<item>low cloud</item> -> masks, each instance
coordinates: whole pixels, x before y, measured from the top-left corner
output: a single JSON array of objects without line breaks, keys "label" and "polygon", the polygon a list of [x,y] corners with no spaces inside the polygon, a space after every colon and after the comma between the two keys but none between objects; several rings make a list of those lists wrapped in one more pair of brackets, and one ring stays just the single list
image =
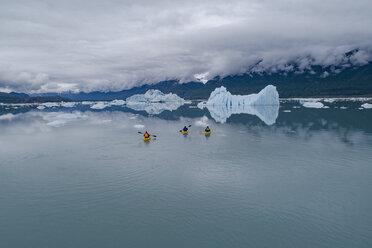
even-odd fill
[{"label": "low cloud", "polygon": [[[148,83],[154,83],[164,80],[175,79],[185,82],[195,79],[195,75],[203,80],[210,79],[218,75],[223,76],[248,72],[276,71],[280,70],[289,71],[294,69],[288,62],[295,62],[300,70],[306,70],[312,65],[342,65],[346,67],[353,65],[362,65],[372,60],[372,2],[368,0],[351,1],[341,0],[320,1],[258,0],[249,1],[241,0],[204,2],[191,0],[182,2],[165,0],[121,1],[16,1],[4,0],[0,13],[0,89],[14,90],[24,92],[99,91],[117,91]],[[360,49],[349,58],[345,58],[344,53],[354,49]]]}]

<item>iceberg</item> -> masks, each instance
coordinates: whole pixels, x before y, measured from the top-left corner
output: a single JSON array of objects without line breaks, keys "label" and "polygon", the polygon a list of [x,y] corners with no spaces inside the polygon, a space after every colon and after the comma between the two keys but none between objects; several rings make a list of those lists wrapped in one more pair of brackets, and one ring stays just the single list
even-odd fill
[{"label": "iceberg", "polygon": [[301,103],[304,107],[309,108],[323,108],[324,106],[324,104],[320,102],[316,101],[301,101]]},{"label": "iceberg", "polygon": [[165,94],[158,90],[149,90],[144,94],[137,94],[127,98],[126,101],[127,107],[137,111],[145,111],[149,114],[159,114],[165,110],[173,111],[177,109],[185,103],[184,99],[173,93]]},{"label": "iceberg", "polygon": [[55,102],[46,102],[42,104],[44,106],[49,108],[54,107],[58,107],[61,105],[59,103]]},{"label": "iceberg", "polygon": [[151,89],[152,90],[148,90],[145,94],[137,94],[130,97],[126,98],[127,103],[157,103],[176,102],[180,102],[184,103],[184,99],[173,93],[165,94],[159,90],[155,90]]},{"label": "iceberg", "polygon": [[104,109],[105,108],[110,106],[104,102],[99,102],[95,104],[90,107],[90,108],[100,110]]},{"label": "iceberg", "polygon": [[125,104],[125,101],[123,100],[118,100],[116,99],[112,101],[111,100],[110,105],[120,106]]},{"label": "iceberg", "polygon": [[366,103],[365,103],[361,105],[362,108],[367,109],[371,109],[372,108],[372,104]]},{"label": "iceberg", "polygon": [[61,106],[63,107],[70,108],[74,107],[76,104],[75,102],[61,102]]},{"label": "iceberg", "polygon": [[216,122],[225,123],[228,118],[233,114],[249,114],[258,116],[260,119],[268,125],[274,124],[278,116],[279,108],[279,95],[274,85],[268,85],[257,94],[243,95],[233,95],[224,87],[216,88],[211,94],[207,102],[202,102],[198,104],[198,107],[202,109],[205,107],[209,110],[211,116]]}]

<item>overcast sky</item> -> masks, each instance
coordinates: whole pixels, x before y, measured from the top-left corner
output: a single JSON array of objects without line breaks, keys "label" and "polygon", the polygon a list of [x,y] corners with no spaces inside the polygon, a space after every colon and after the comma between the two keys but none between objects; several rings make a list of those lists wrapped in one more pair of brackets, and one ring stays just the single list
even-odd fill
[{"label": "overcast sky", "polygon": [[0,0],[0,91],[12,90],[29,93],[72,90],[89,91],[97,90],[108,91],[116,91],[147,83],[155,83],[163,80],[176,79],[186,82],[195,79],[195,75],[209,79],[217,75],[222,76],[242,73],[252,70],[292,70],[285,65],[290,61],[296,61],[304,70],[311,64],[322,65],[343,64],[343,53],[356,48],[361,49],[352,59],[353,64],[362,64],[372,59],[372,0],[366,0],[256,0],[202,1],[148,0],[132,1],[118,0],[56,1],[20,0]]}]

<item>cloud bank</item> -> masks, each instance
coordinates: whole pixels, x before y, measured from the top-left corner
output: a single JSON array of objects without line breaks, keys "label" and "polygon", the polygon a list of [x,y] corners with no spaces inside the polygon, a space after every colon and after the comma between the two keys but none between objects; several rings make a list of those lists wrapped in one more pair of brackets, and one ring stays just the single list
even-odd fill
[{"label": "cloud bank", "polygon": [[288,62],[296,62],[303,71],[311,65],[336,65],[345,64],[344,53],[354,49],[359,49],[347,63],[358,65],[364,64],[372,59],[372,1],[368,0],[351,1],[345,0],[316,0],[302,1],[282,0],[180,1],[161,0],[119,1],[110,0],[106,1],[91,0],[87,1],[30,1],[0,0],[0,90],[12,90],[33,93],[39,92],[82,91],[117,91],[148,83],[154,83],[164,80],[178,79],[183,83],[198,78],[202,80],[210,79],[218,75],[223,76],[254,71],[294,70]]}]

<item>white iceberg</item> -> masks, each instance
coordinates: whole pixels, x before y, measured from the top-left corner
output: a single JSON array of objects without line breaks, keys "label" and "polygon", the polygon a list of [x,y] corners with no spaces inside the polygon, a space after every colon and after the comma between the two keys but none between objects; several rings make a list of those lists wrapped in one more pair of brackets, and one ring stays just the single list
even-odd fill
[{"label": "white iceberg", "polygon": [[209,98],[206,104],[209,105],[223,105],[228,106],[251,105],[274,105],[279,106],[279,95],[277,91],[275,86],[269,85],[256,94],[244,95],[233,95],[224,87],[217,88],[211,93]]},{"label": "white iceberg", "polygon": [[158,90],[149,90],[144,94],[138,94],[127,98],[126,101],[127,107],[137,111],[145,111],[149,114],[159,114],[165,110],[173,111],[177,109],[185,103],[184,99],[173,93],[165,94]]},{"label": "white iceberg", "polygon": [[61,106],[63,107],[70,108],[74,107],[76,104],[76,102],[61,102]]},{"label": "white iceberg", "polygon": [[324,106],[324,104],[318,101],[316,100],[318,99],[302,99],[304,100],[300,100],[300,102],[304,107],[309,108],[323,108]]},{"label": "white iceberg", "polygon": [[58,107],[61,105],[59,103],[55,102],[45,102],[47,103],[43,103],[42,105],[49,108],[54,107]]},{"label": "white iceberg", "polygon": [[120,106],[125,104],[125,101],[123,100],[118,100],[116,99],[112,101],[111,100],[110,105],[113,105]]},{"label": "white iceberg", "polygon": [[157,103],[176,102],[180,102],[184,103],[184,99],[173,93],[165,94],[159,90],[155,90],[151,89],[152,90],[148,90],[145,94],[137,94],[130,97],[126,98],[127,103]]},{"label": "white iceberg", "polygon": [[101,110],[107,107],[109,107],[109,104],[108,104],[104,102],[100,102],[96,103],[89,108],[100,110]]},{"label": "white iceberg", "polygon": [[211,94],[207,102],[202,102],[198,104],[199,108],[207,107],[212,117],[218,122],[224,123],[233,114],[249,114],[258,116],[260,119],[268,125],[274,124],[278,116],[279,108],[279,95],[274,85],[268,85],[257,94],[243,95],[233,95],[227,91],[225,87],[216,88]]},{"label": "white iceberg", "polygon": [[369,109],[372,108],[372,104],[366,103],[362,104],[361,107],[365,109]]},{"label": "white iceberg", "polygon": [[41,105],[36,108],[40,110],[46,109],[44,108],[46,107]]},{"label": "white iceberg", "polygon": [[304,107],[309,108],[323,108],[324,106],[324,104],[320,102],[306,102],[302,104]]}]

